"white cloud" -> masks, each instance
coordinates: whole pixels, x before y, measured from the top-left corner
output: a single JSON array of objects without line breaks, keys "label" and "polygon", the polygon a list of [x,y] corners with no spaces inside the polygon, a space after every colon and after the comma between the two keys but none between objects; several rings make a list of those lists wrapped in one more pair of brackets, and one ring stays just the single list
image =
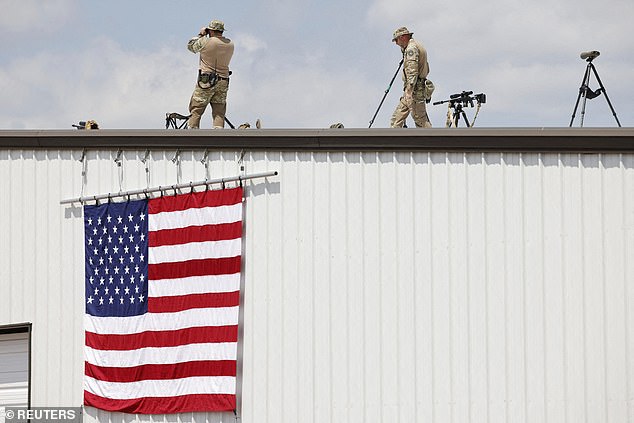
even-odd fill
[{"label": "white cloud", "polygon": [[325,70],[308,65],[294,68],[293,72],[281,72],[267,76],[263,79],[240,78],[233,81],[230,96],[229,114],[233,113],[252,123],[257,118],[261,117],[264,127],[291,128],[298,127],[321,128],[328,127],[331,123],[341,122],[347,127],[366,127],[373,111],[369,105],[375,102],[374,94],[367,89],[368,82],[360,78],[352,71],[343,72],[335,75]]},{"label": "white cloud", "polygon": [[2,0],[1,6],[3,11],[0,14],[0,33],[29,33],[36,34],[49,33],[61,27],[74,18],[77,7],[77,0]]},{"label": "white cloud", "polygon": [[[56,55],[49,53],[41,53],[32,57],[15,60],[0,71],[0,88],[6,97],[12,99],[11,104],[3,104],[0,119],[0,128],[69,128],[80,120],[95,119],[105,128],[159,128],[163,125],[166,112],[186,113],[189,97],[193,88],[196,62],[196,56],[166,49],[142,54],[128,52],[108,39],[94,40],[89,50]],[[95,56],[95,51],[99,51],[98,61]],[[47,69],[46,74],[42,74],[41,69]]]},{"label": "white cloud", "polygon": [[238,33],[235,39],[233,40],[237,50],[246,54],[252,54],[256,52],[264,49],[267,47],[267,43],[261,39],[251,34],[245,33]]}]

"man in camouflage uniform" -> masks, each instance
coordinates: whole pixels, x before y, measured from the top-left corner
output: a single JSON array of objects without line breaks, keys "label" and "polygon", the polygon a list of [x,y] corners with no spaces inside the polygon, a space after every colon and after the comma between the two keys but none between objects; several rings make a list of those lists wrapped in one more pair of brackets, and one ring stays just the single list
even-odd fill
[{"label": "man in camouflage uniform", "polygon": [[214,19],[207,27],[203,27],[197,36],[189,40],[187,47],[192,53],[200,53],[199,72],[196,86],[190,100],[189,109],[191,116],[188,122],[188,128],[195,129],[199,128],[201,117],[209,103],[212,106],[213,128],[224,128],[226,109],[226,101],[229,83],[229,64],[234,51],[234,43],[223,36],[224,28],[223,22]]},{"label": "man in camouflage uniform", "polygon": [[427,59],[427,53],[424,47],[418,42],[412,38],[412,33],[405,27],[399,27],[393,34],[393,40],[401,49],[403,53],[403,71],[404,93],[400,100],[398,105],[391,118],[391,127],[403,127],[405,123],[407,116],[411,113],[417,127],[429,128],[432,126],[430,122],[426,111],[425,82],[429,72],[429,65]]}]

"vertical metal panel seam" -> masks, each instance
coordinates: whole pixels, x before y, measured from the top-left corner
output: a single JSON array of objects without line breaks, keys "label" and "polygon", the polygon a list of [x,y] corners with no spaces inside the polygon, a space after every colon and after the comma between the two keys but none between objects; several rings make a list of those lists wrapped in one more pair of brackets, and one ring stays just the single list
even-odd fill
[{"label": "vertical metal panel seam", "polygon": [[[328,314],[326,321],[328,325],[328,336],[330,371],[329,373],[328,394],[330,405],[328,412],[329,421],[332,421],[333,411],[335,405],[335,401],[333,397],[333,386],[335,379],[333,364],[335,359],[334,348],[333,319],[334,315],[332,301],[332,291],[333,267],[332,236],[328,236],[327,245],[327,260],[330,264],[328,269],[327,282]],[[333,165],[331,153],[327,151],[325,162],[327,166],[327,181],[325,181],[325,186],[328,187],[327,202],[328,202],[327,209],[330,212],[326,214],[328,234],[332,234],[332,205],[333,179],[332,175],[333,169]]]},{"label": "vertical metal panel seam", "polygon": [[[258,309],[257,305],[258,301],[257,295],[262,291],[256,288],[256,268],[255,263],[259,260],[255,237],[256,231],[256,226],[258,219],[256,219],[257,213],[264,205],[258,204],[254,195],[250,206],[247,205],[250,219],[247,223],[249,230],[250,238],[249,247],[249,260],[250,278],[253,286],[249,287],[251,302],[250,325],[251,329],[250,333],[250,338],[251,348],[250,353],[252,356],[250,362],[251,393],[250,402],[250,411],[253,417],[257,411],[256,404],[266,404],[266,392],[259,396],[257,393],[258,385],[256,364],[257,347],[260,343],[260,338],[254,329],[255,327],[255,322],[259,320],[257,315]],[[159,158],[165,160],[164,151]],[[164,166],[161,166],[162,173],[165,173]],[[159,179],[164,181],[164,178]]]},{"label": "vertical metal panel seam", "polygon": [[[40,231],[36,230],[34,240],[36,244],[41,240],[40,245],[46,245],[47,247],[44,256],[44,264],[43,269],[46,273],[42,276],[49,288],[49,294],[46,304],[46,315],[48,320],[59,324],[59,320],[51,319],[52,305],[63,303],[56,301],[49,301],[53,298],[61,296],[61,289],[57,292],[51,287],[52,283],[58,285],[58,277],[51,272],[51,248],[49,248],[52,242],[51,231],[46,228],[49,222],[49,216],[51,216],[51,202],[46,200],[42,207],[44,211],[41,222],[43,226]],[[48,176],[51,166],[51,162],[48,156],[48,151],[43,151],[44,159],[42,174],[46,179],[43,186],[37,185],[40,190],[44,189],[47,192],[39,195],[34,192],[35,203],[37,204],[39,198],[46,198],[51,191],[49,187],[50,178]],[[59,337],[59,331],[58,335],[47,339],[47,347],[48,351],[59,348],[61,353],[61,346],[58,339],[54,339]],[[53,374],[49,370],[47,380],[47,385],[55,379]],[[53,398],[49,397],[49,401],[53,400],[53,403],[59,396],[61,390],[53,394]],[[34,155],[35,164],[37,167],[37,157]],[[47,361],[53,358],[48,354]],[[57,207],[60,207],[57,203],[52,203]],[[58,372],[59,366],[53,371]],[[36,271],[36,278],[39,278]]]},{"label": "vertical metal panel seam", "polygon": [[[39,187],[37,179],[37,170],[36,150],[22,150],[22,182],[27,187],[21,191],[23,210],[29,210],[28,215],[32,220],[22,222],[22,261],[23,283],[27,286],[34,283],[38,276],[38,266],[32,266],[29,261],[29,257],[34,263],[37,259],[38,250],[30,251],[29,242],[35,242],[35,237],[38,231],[38,216],[37,209],[33,206],[31,196],[36,197],[39,193]],[[40,333],[40,348],[49,348],[51,326],[46,318],[42,317],[48,315],[49,306],[42,310],[38,303],[38,298],[33,285],[30,300],[31,306],[26,310],[33,310],[34,320],[38,322]],[[43,360],[38,363],[44,371],[45,386],[49,386],[50,372],[46,371],[48,354],[44,354]],[[36,403],[44,404],[51,400],[48,390],[42,389],[42,395]],[[48,283],[42,285],[39,291],[45,293],[46,299],[51,294],[50,287]],[[44,239],[48,240],[48,231],[45,231]],[[28,167],[23,165],[28,162]],[[31,239],[25,233],[33,237]],[[49,203],[45,199],[44,203]]]},{"label": "vertical metal panel seam", "polygon": [[567,360],[568,352],[567,342],[568,334],[566,322],[567,311],[566,302],[567,295],[566,286],[566,247],[567,245],[566,240],[567,236],[565,223],[566,219],[566,199],[565,168],[561,152],[558,155],[558,161],[560,185],[560,223],[561,231],[559,235],[561,239],[560,260],[561,277],[562,319],[562,335],[563,339],[562,346],[562,362],[563,400],[563,405],[564,423],[568,423],[568,408],[567,404],[568,398]]},{"label": "vertical metal panel seam", "polygon": [[[51,253],[50,248],[47,256],[49,273],[54,275],[53,278],[59,289],[57,293],[59,300],[59,304],[63,304],[63,294],[64,288],[62,272],[63,272],[62,259],[61,255],[63,234],[60,233],[61,223],[55,218],[59,213],[61,216],[61,207],[57,202],[51,201],[47,206],[49,211],[47,214],[48,220],[45,224],[50,224],[56,227],[55,231],[58,238],[56,247]],[[55,192],[58,196],[61,192],[60,186],[54,187],[51,191],[51,185],[53,185],[55,180],[52,176],[56,173],[58,178],[60,173],[60,151],[54,152],[46,151],[46,160],[48,167],[46,174],[46,193]],[[59,349],[59,360],[57,364],[58,378],[62,376],[64,368],[62,358],[64,355],[65,344],[60,340],[59,344],[55,346]],[[57,315],[58,322],[62,323],[63,309],[60,308]],[[68,379],[63,380],[67,390],[70,382]],[[61,391],[57,393],[57,400],[59,401],[62,394]],[[47,244],[51,245],[55,240],[49,238]],[[50,154],[56,156],[51,159]],[[66,330],[63,326],[60,331]]]},{"label": "vertical metal panel seam", "polygon": [[[75,319],[74,324],[76,328],[81,329],[81,333],[74,335],[74,339],[81,339],[82,353],[83,353],[84,335],[83,331],[84,303],[84,285],[85,281],[84,270],[84,225],[83,220],[84,216],[83,212],[84,204],[80,203],[72,206],[78,208],[78,212],[79,220],[71,222],[72,232],[71,253],[70,263],[73,267],[77,283],[73,284],[72,292],[76,302],[82,306],[79,317]],[[87,174],[88,153],[84,150],[73,150],[70,154],[70,158],[71,164],[66,176],[75,180],[70,192],[83,196],[86,182]],[[81,357],[83,371],[83,354]],[[83,398],[83,388],[82,390],[82,400]]]},{"label": "vertical metal panel seam", "polygon": [[[587,309],[586,298],[586,272],[585,267],[586,259],[585,254],[586,250],[585,245],[585,238],[583,230],[581,236],[581,262],[584,263],[581,267],[582,272],[581,279],[582,305],[582,327],[583,349],[583,355],[584,401],[584,415],[587,419],[588,411],[588,406],[587,402],[588,398],[588,361],[587,356],[588,352],[587,337],[587,318],[586,313]],[[584,227],[585,219],[584,207],[585,203],[584,188],[584,165],[581,154],[577,154],[577,159],[579,164],[580,184],[579,188],[580,192],[581,213],[580,220],[581,227]]]},{"label": "vertical metal panel seam", "polygon": [[[26,240],[25,235],[29,221],[25,219],[20,219],[20,233],[23,237],[20,237],[19,246],[20,258],[19,263],[21,291],[23,297],[23,307],[20,312],[21,314],[28,310],[33,313],[34,321],[37,320],[37,310],[34,306],[35,302],[35,297],[29,297],[27,289],[28,285],[27,264],[25,259],[26,257]],[[20,150],[20,157],[21,161],[20,166],[20,179],[17,183],[24,182],[24,188],[18,191],[19,202],[22,206],[22,210],[29,210],[26,200],[25,192],[32,190],[34,184],[28,173],[28,168],[25,150]],[[30,211],[21,217],[27,217],[31,218]],[[41,324],[37,324],[40,331],[42,328]],[[47,292],[44,288],[42,291]]]},{"label": "vertical metal panel seam", "polygon": [[[297,340],[297,344],[295,348],[295,352],[298,358],[301,357],[300,350],[302,328],[301,327],[301,319],[296,317],[295,323],[298,336]],[[297,299],[295,307],[297,315],[299,317],[301,310],[301,287],[304,286],[297,281],[298,286],[297,295]],[[295,184],[299,196],[301,192],[300,177],[301,172],[300,172],[299,165],[296,170],[295,178],[296,178]],[[301,207],[295,207],[295,215],[298,230],[300,230],[300,225],[301,221],[300,214]],[[299,254],[298,254],[295,267],[297,277],[299,278],[301,268],[300,263],[301,259]],[[301,385],[300,373],[301,375],[300,367],[301,365],[298,359],[298,368],[296,382],[298,389]],[[301,410],[299,404],[296,408],[296,414],[294,421],[300,421]],[[301,252],[300,245],[300,238],[296,237],[295,241],[297,250]],[[297,164],[301,162],[299,152],[295,152],[294,156]],[[287,178],[286,172],[281,175]],[[281,187],[280,192],[283,192],[283,187]],[[298,397],[298,403],[299,401],[299,395]]]},{"label": "vertical metal panel seam", "polygon": [[[22,242],[21,249],[22,261],[23,283],[28,286],[34,282],[37,278],[38,267],[29,265],[28,256],[34,262],[39,260],[38,251],[29,251],[29,243],[34,241],[35,235],[39,230],[38,213],[30,202],[30,196],[35,196],[39,194],[39,188],[37,178],[37,163],[34,150],[26,150],[22,152],[22,182],[25,188],[21,192],[23,210],[28,210],[28,217],[33,220],[26,220],[22,222]],[[48,314],[48,306],[43,309],[39,307],[37,294],[30,297],[31,306],[27,308],[33,310],[34,320],[38,322],[38,325],[41,332],[40,341],[40,346],[48,350],[49,346],[49,337],[50,325],[47,318],[42,318]],[[50,288],[48,284],[41,286],[40,292],[44,293],[47,298],[50,294]],[[47,366],[47,355],[44,355],[39,364],[44,370]],[[50,396],[47,391],[44,391],[44,396],[39,398],[40,401],[48,402]],[[44,374],[45,386],[48,386],[49,376],[49,372],[45,370]],[[29,165],[24,166],[25,162]],[[33,238],[29,238],[31,234]],[[46,239],[46,235],[42,238]],[[45,267],[47,263],[43,263]]]},{"label": "vertical metal panel seam", "polygon": [[343,152],[342,158],[344,169],[344,174],[343,193],[345,205],[345,215],[343,219],[345,229],[343,250],[344,252],[344,267],[343,271],[345,283],[346,306],[345,315],[346,319],[345,332],[346,372],[346,387],[345,420],[350,421],[351,409],[350,364],[351,349],[350,342],[350,327],[352,319],[350,315],[351,281],[349,277],[350,273],[349,255],[350,243],[349,207],[348,206],[350,185],[349,170],[350,168],[349,163],[348,154],[355,154],[351,152]]},{"label": "vertical metal panel seam", "polygon": [[[11,151],[7,151],[7,155],[8,169],[7,173],[8,177],[7,192],[7,204],[15,204],[16,202],[13,197],[12,186],[12,163],[15,163],[11,158]],[[7,262],[7,273],[6,289],[8,289],[8,294],[7,298],[13,299],[14,290],[13,289],[14,284],[12,283],[13,279],[13,260],[11,260],[11,251],[8,252],[9,259]],[[15,320],[13,309],[13,301],[9,301],[8,308],[8,321],[11,322]],[[13,249],[13,232],[9,224],[7,228],[8,240],[8,244]],[[7,215],[11,216],[10,208]]]},{"label": "vertical metal panel seam", "polygon": [[[263,276],[263,289],[260,293],[264,296],[260,299],[265,306],[261,323],[264,337],[263,342],[263,350],[264,354],[263,359],[265,380],[263,384],[266,392],[258,391],[255,396],[262,396],[261,400],[263,404],[263,415],[259,417],[265,422],[271,422],[271,410],[274,406],[271,403],[273,400],[272,390],[280,390],[280,387],[272,385],[273,381],[271,373],[273,365],[272,358],[275,352],[274,340],[272,339],[271,332],[272,312],[271,308],[273,279],[271,261],[274,254],[271,252],[271,248],[265,248],[257,263],[261,268]],[[265,245],[269,246],[271,238],[270,226],[271,222],[270,202],[266,201],[261,204],[260,216],[262,228],[262,237],[265,241]],[[220,171],[223,175],[226,170],[226,162],[225,151],[219,151],[219,159],[222,163]],[[264,168],[267,169],[269,152],[267,151],[262,153],[262,160]],[[178,167],[175,170],[177,176],[178,174]]]},{"label": "vertical metal panel seam", "polygon": [[454,298],[453,291],[454,287],[453,274],[453,261],[455,261],[454,252],[456,251],[452,247],[452,202],[451,191],[452,173],[453,167],[451,162],[450,153],[444,153],[444,163],[446,183],[447,209],[447,223],[448,245],[446,249],[448,265],[447,274],[447,290],[449,298],[448,305],[449,309],[448,312],[449,320],[448,324],[449,336],[449,396],[450,403],[449,410],[449,421],[453,422],[456,407],[454,367],[455,365],[455,349],[454,306]]},{"label": "vertical metal panel seam", "polygon": [[[410,155],[410,167],[412,184],[411,185],[412,213],[413,218],[412,221],[412,256],[415,260],[417,251],[416,244],[418,229],[417,225],[416,194],[416,165],[415,154],[413,151]],[[414,353],[414,358],[419,356],[417,349],[418,343],[419,314],[416,301],[418,297],[417,289],[419,281],[418,267],[412,262],[412,273],[413,279],[412,283],[413,309],[413,332],[412,336]],[[420,360],[414,360],[413,367],[414,379],[413,377],[414,402],[413,406],[414,416],[418,416],[418,397],[419,393],[417,376],[419,371],[418,366]]]},{"label": "vertical metal panel seam", "polygon": [[[243,297],[245,309],[244,318],[243,345],[243,366],[242,371],[243,375],[242,417],[245,411],[245,398],[250,397],[250,402],[247,412],[254,416],[255,410],[254,404],[256,399],[255,390],[255,353],[256,335],[253,329],[255,318],[256,307],[254,294],[255,288],[255,283],[250,286],[246,286],[249,281],[253,282],[255,278],[254,266],[255,252],[253,236],[254,232],[254,205],[256,200],[254,195],[250,195],[246,204],[246,219],[243,223],[246,227],[245,245],[244,249],[246,254],[244,267],[245,273],[244,281],[240,288],[244,288]],[[247,395],[244,388],[244,382],[247,375],[250,379],[250,391]],[[248,354],[253,356],[251,360],[247,360]],[[251,330],[245,330],[248,326]]]},{"label": "vertical metal panel seam", "polygon": [[540,239],[541,243],[541,253],[540,257],[542,269],[541,275],[542,305],[542,345],[543,363],[542,370],[543,384],[542,389],[543,413],[542,418],[544,422],[548,422],[548,403],[547,399],[548,385],[547,371],[548,359],[548,344],[547,329],[546,325],[547,317],[546,272],[546,259],[545,255],[546,245],[546,228],[545,210],[546,206],[545,193],[545,179],[544,174],[546,165],[543,159],[543,154],[539,154],[538,160],[540,173],[540,187],[541,235]]},{"label": "vertical metal panel seam", "polygon": [[[398,190],[397,186],[398,182],[396,156],[396,152],[392,151],[390,154],[390,164],[389,171],[394,173],[394,186],[389,186],[389,189],[393,191],[395,204],[391,205],[394,207],[394,221],[390,223],[395,233],[398,233],[399,222],[398,213]],[[398,241],[395,241],[394,246],[394,255],[395,263],[394,270],[395,274],[394,285],[394,289],[395,293],[394,300],[396,304],[396,310],[399,310],[399,300],[398,296],[399,288],[399,273],[397,257],[399,257],[398,245]],[[400,329],[398,312],[396,312],[396,317],[394,325],[396,340],[396,350],[394,356],[395,368],[398,370],[400,351],[401,346],[399,337]],[[400,379],[398,371],[396,371],[394,376],[395,380],[395,385],[398,391]],[[397,410],[394,416],[394,421],[399,422],[400,420],[400,415]],[[384,286],[382,282],[380,286]],[[386,225],[388,221],[386,220]]]},{"label": "vertical metal panel seam", "polygon": [[[316,321],[315,314],[316,310],[315,295],[316,267],[314,264],[316,246],[315,233],[316,222],[315,221],[315,194],[316,190],[315,173],[316,164],[315,153],[311,151],[310,156],[310,164],[312,172],[311,185],[311,197],[309,201],[311,202],[311,231],[312,235],[311,240],[312,244],[311,249],[312,259],[310,287],[311,285],[311,298],[312,302],[311,319],[312,358],[311,356],[312,363],[316,363],[316,344],[315,340],[316,334]],[[317,401],[316,394],[317,390],[315,377],[314,366],[313,367],[313,373],[311,378],[312,382],[312,394],[313,398],[312,405],[312,421],[315,422],[316,406]]]},{"label": "vertical metal panel seam", "polygon": [[566,319],[568,315],[567,301],[568,295],[568,291],[566,290],[567,268],[566,256],[568,235],[566,231],[566,170],[564,162],[563,154],[559,153],[558,156],[559,176],[561,188],[559,196],[561,213],[560,215],[561,237],[560,265],[561,271],[561,332],[562,336],[561,367],[561,379],[563,382],[563,402],[562,407],[564,419],[564,423],[568,423],[568,397],[569,393],[568,380],[566,376],[568,364],[567,358],[568,356],[568,328],[566,324]]},{"label": "vertical metal panel seam", "polygon": [[[626,188],[628,184],[626,166],[625,162],[626,158],[623,154],[620,154],[620,167],[623,204],[622,214],[623,218],[622,226],[624,234],[623,263],[624,263],[623,284],[624,317],[625,339],[625,348],[626,358],[625,362],[626,382],[626,390],[625,394],[626,404],[626,415],[634,411],[634,402],[632,399],[632,382],[631,378],[632,372],[631,363],[629,358],[632,356],[631,343],[631,334],[630,321],[629,317],[631,304],[629,300],[632,299],[628,295],[628,282],[632,277],[629,273],[628,258],[632,256],[629,248],[633,246],[629,243],[631,239],[628,235],[627,224],[627,202],[628,194]],[[630,234],[634,234],[634,229],[630,229]],[[630,171],[634,175],[634,168]],[[633,413],[630,417],[634,417]],[[631,179],[634,183],[634,178]]]},{"label": "vertical metal panel seam", "polygon": [[[367,420],[367,387],[365,370],[367,365],[366,355],[362,353],[362,367],[363,381],[362,385],[363,393],[362,395],[363,401],[362,413],[363,421]],[[361,176],[360,179],[361,185],[360,189],[361,197],[360,201],[361,207],[361,211],[362,229],[366,226],[365,192],[365,166],[361,166],[360,171]],[[361,284],[362,295],[361,306],[362,310],[361,315],[365,317],[366,311],[366,306],[365,302],[366,294],[366,283]],[[361,261],[361,277],[364,282],[366,279],[366,255],[363,251]],[[366,326],[364,323],[362,330],[362,334],[361,338],[363,343],[361,351],[366,351]],[[366,239],[365,230],[362,230],[361,237],[361,242],[364,246]],[[365,164],[364,153],[360,152],[360,164]]]},{"label": "vertical metal panel seam", "polygon": [[[281,358],[280,393],[280,407],[283,411],[283,400],[286,390],[285,381],[286,383],[285,373],[287,372],[286,359],[286,351],[284,347],[285,343],[286,329],[286,319],[285,321],[286,303],[284,296],[285,289],[287,282],[285,279],[285,273],[281,265],[280,272],[280,294],[281,298],[279,299],[280,307],[280,338],[278,342],[281,348],[280,354]],[[286,248],[285,241],[285,230],[286,226],[283,221],[284,217],[284,196],[277,196],[280,203],[279,215],[275,217],[279,220],[279,231],[280,241],[279,259],[281,263],[284,263],[285,252]],[[276,154],[274,163],[277,163],[280,174],[287,175],[284,166],[285,162],[282,151]],[[267,172],[270,168],[267,152],[266,168]],[[281,416],[283,420],[285,416],[283,412]],[[267,201],[267,204],[274,203]],[[235,161],[237,162],[237,157]]]},{"label": "vertical metal panel seam", "polygon": [[[507,195],[508,184],[507,183],[508,171],[506,161],[506,157],[504,153],[500,153],[500,164],[502,168],[502,181],[503,235],[502,233],[504,256],[503,265],[504,269],[503,302],[505,321],[505,375],[506,417],[507,421],[511,421],[511,404],[514,400],[510,393],[511,392],[510,385],[510,347],[511,331],[509,315],[510,311],[509,301],[509,297],[511,278],[509,274],[509,244],[508,240],[509,226],[507,213],[509,202]],[[526,273],[525,260],[522,260],[522,273],[520,278],[522,286],[522,318],[524,357],[523,379],[524,383],[523,389],[524,397],[524,421],[526,421],[526,338]],[[520,152],[519,159],[520,187],[519,185],[521,203],[521,251],[522,257],[525,257],[526,236],[525,235],[526,217],[524,212],[525,200],[524,174],[525,170],[523,156]]]},{"label": "vertical metal panel seam", "polygon": [[[430,327],[431,358],[432,362],[430,380],[431,378],[432,408],[432,421],[436,421],[436,416],[437,412],[436,407],[436,372],[434,371],[436,367],[435,340],[435,335],[434,290],[435,273],[434,266],[434,237],[430,236],[429,244],[430,266]],[[432,153],[428,151],[427,156],[428,178],[428,199],[427,204],[429,205],[428,218],[429,233],[433,235],[433,224],[434,220],[433,207],[433,164]]]},{"label": "vertical metal panel seam", "polygon": [[[79,207],[82,211],[79,215],[79,219],[81,225],[71,221],[70,240],[69,244],[70,254],[69,258],[71,269],[76,269],[70,274],[73,274],[73,281],[78,281],[78,283],[72,283],[68,290],[70,290],[71,304],[77,303],[83,305],[83,298],[80,302],[75,300],[80,298],[79,295],[80,285],[83,280],[79,271],[83,266],[76,264],[77,257],[72,246],[76,245],[74,240],[83,240],[83,231],[80,236],[77,230],[78,227],[83,228],[83,205],[75,206],[74,204],[73,207]],[[82,337],[77,330],[71,330],[71,345],[77,345]],[[78,162],[74,158],[74,151],[70,151],[70,169],[67,173],[73,174]],[[64,166],[60,166],[60,181],[64,180]],[[73,352],[72,356],[83,361],[83,357],[75,357],[76,351],[84,351],[80,349]],[[83,380],[83,373],[80,373],[80,377],[73,380]],[[72,320],[72,328],[76,328],[76,322]],[[67,310],[68,315],[72,318],[73,313]],[[80,308],[81,312],[78,314],[83,316],[83,308]],[[80,241],[79,246],[84,244]],[[60,215],[60,216],[63,221],[63,215]],[[82,253],[82,263],[84,262]],[[84,176],[79,177],[83,179]]]},{"label": "vertical metal panel seam", "polygon": [[[398,311],[402,307],[400,295],[401,291],[401,270],[397,258],[402,256],[403,252],[399,251],[400,245],[396,236],[395,245],[396,252],[395,257],[395,287],[396,293],[395,297],[396,303],[396,337],[397,341],[396,362],[396,386],[399,390],[402,385],[403,379],[399,371],[400,367],[402,354],[401,352],[405,344],[401,339],[402,329],[402,323]],[[394,226],[397,234],[401,232],[402,224],[398,211],[402,204],[407,202],[400,200],[399,196],[400,192],[398,188],[399,183],[398,178],[399,163],[398,161],[397,152],[392,152],[392,164],[394,175],[395,204],[393,205],[395,222]],[[396,422],[401,421],[401,414],[396,412]],[[397,407],[402,409],[407,407]],[[397,400],[397,404],[401,402]]]},{"label": "vertical metal panel seam", "polygon": [[484,225],[483,235],[484,257],[484,277],[485,291],[484,300],[485,304],[484,309],[485,315],[484,319],[485,333],[485,341],[486,361],[485,365],[486,383],[486,394],[485,417],[485,421],[489,421],[490,415],[491,394],[489,373],[490,365],[490,349],[489,344],[490,338],[489,315],[489,287],[490,283],[489,278],[490,277],[488,255],[489,251],[488,240],[488,217],[487,213],[488,201],[488,193],[486,189],[487,171],[485,153],[480,153],[480,157],[482,168],[483,203],[482,201]]},{"label": "vertical metal panel seam", "polygon": [[[23,296],[22,301],[22,310],[32,310],[32,307],[29,307],[27,303],[29,299],[27,294],[25,296],[25,290],[27,285],[26,276],[26,266],[25,259],[26,255],[24,250],[25,246],[23,237],[20,244],[20,255],[19,266],[20,272],[19,281],[20,279],[21,292]],[[20,167],[20,180],[26,187],[28,179],[27,179],[25,162],[26,162],[24,149],[19,151],[20,159],[19,163]],[[28,206],[25,202],[24,192],[28,189],[23,189],[19,191],[19,204],[21,204],[23,210],[28,210]],[[23,219],[19,219],[20,222],[19,226],[21,235],[25,233],[26,219],[22,215]],[[34,313],[35,319],[36,321],[36,313]],[[40,326],[39,325],[34,322],[34,325]],[[34,297],[30,300],[34,301]],[[39,326],[38,329],[42,329]]]},{"label": "vertical metal panel seam", "polygon": [[[382,229],[383,217],[381,205],[382,201],[381,177],[382,173],[381,158],[381,153],[377,152],[375,156],[377,167],[376,169],[378,182],[376,186],[377,198],[378,230],[377,242],[379,249],[378,255],[379,291],[380,297],[378,303],[378,316],[383,317],[384,308],[383,305],[383,288],[384,272],[381,248],[383,244],[383,233]],[[379,388],[379,396],[381,405],[380,410],[381,421],[385,420],[385,413],[383,389]],[[378,362],[382,364],[383,362],[384,352],[383,343],[379,341]],[[379,334],[381,341],[384,339],[384,335],[383,324],[379,323]],[[379,377],[379,386],[383,388],[383,372],[381,368],[378,373]]]},{"label": "vertical metal panel seam", "polygon": [[461,165],[465,167],[464,174],[464,181],[465,191],[464,189],[465,214],[464,218],[465,222],[465,242],[466,246],[465,250],[466,272],[466,307],[467,325],[466,329],[467,337],[467,353],[468,359],[466,364],[467,388],[467,410],[468,422],[473,421],[472,390],[472,362],[471,358],[472,348],[471,317],[471,292],[473,282],[471,272],[471,262],[469,253],[471,240],[469,228],[471,204],[469,202],[470,181],[468,169],[469,169],[468,153],[463,153],[462,156],[463,161]]},{"label": "vertical metal panel seam", "polygon": [[[51,248],[48,248],[51,240],[50,230],[47,230],[48,218],[51,214],[49,205],[51,201],[44,201],[41,206],[43,212],[42,221],[38,223],[37,215],[35,226],[34,237],[33,241],[37,244],[46,246],[44,254],[44,263],[42,267],[45,274],[40,277],[46,281],[46,285],[48,290],[47,300],[57,294],[61,293],[51,289],[52,281],[57,285],[56,276],[51,273]],[[50,178],[46,177],[43,188],[38,181],[37,152],[34,152],[33,158],[34,162],[34,178],[35,188],[32,194],[37,204],[37,198],[44,198],[48,199],[50,191],[48,184]],[[44,159],[42,165],[42,171],[43,175],[47,176],[51,165],[48,159],[48,151],[43,151]],[[53,321],[56,325],[59,321],[55,322],[51,317],[52,308],[48,304],[54,304],[55,301],[47,302],[45,313],[46,317],[49,322]],[[50,370],[46,372],[46,386],[50,385],[52,377]],[[47,337],[47,352],[53,347],[51,337]],[[52,359],[53,354],[47,354],[46,362]],[[49,395],[46,401],[52,401],[51,395]],[[35,270],[35,278],[39,279],[37,272]],[[44,193],[40,194],[38,191],[44,189]],[[38,224],[45,226],[38,229]],[[35,250],[32,254],[34,258],[36,254]],[[58,391],[52,395],[59,395]],[[49,333],[51,332],[49,323]],[[40,239],[43,242],[39,243]],[[59,331],[57,335],[59,338]]]},{"label": "vertical metal panel seam", "polygon": [[610,374],[608,370],[610,364],[608,358],[608,340],[607,303],[608,287],[606,263],[606,233],[605,190],[605,176],[606,171],[604,154],[599,154],[599,160],[598,164],[600,176],[600,196],[599,200],[601,219],[601,258],[602,294],[603,346],[603,374],[604,372],[603,382],[604,400],[603,398],[604,418],[605,423],[609,421],[609,393],[608,380]]},{"label": "vertical metal panel seam", "polygon": [[[525,209],[527,202],[526,198],[527,194],[526,183],[526,155],[520,153],[519,167],[520,181],[519,185],[521,204],[520,208],[521,228],[521,243],[520,252],[522,259],[520,283],[521,283],[521,303],[522,309],[521,313],[522,341],[522,388],[521,397],[516,398],[523,403],[517,405],[522,407],[523,421],[528,421],[528,382],[527,378],[528,372],[528,353],[527,320],[528,322],[527,285],[528,282],[526,260],[527,256],[527,235],[526,231],[527,223],[527,215]],[[511,282],[511,276],[508,272],[509,262],[509,255],[505,255],[505,264],[506,268],[505,275],[507,282],[505,285],[505,310],[510,313],[509,297],[512,290],[510,286]],[[507,383],[507,394],[509,404],[515,401],[509,394],[510,388],[510,352],[506,359],[507,372],[505,376]],[[506,345],[507,351],[509,351],[511,342],[510,329],[507,324],[507,331]],[[505,187],[504,192],[504,204],[508,205],[508,199],[506,196],[506,171],[508,171],[505,165],[505,174],[503,178]],[[509,228],[505,225],[504,238],[506,244],[508,245],[508,232]],[[511,406],[508,405],[509,414],[507,415],[511,421],[510,412]],[[505,249],[505,254],[509,250]],[[505,222],[507,222],[506,215]]]}]

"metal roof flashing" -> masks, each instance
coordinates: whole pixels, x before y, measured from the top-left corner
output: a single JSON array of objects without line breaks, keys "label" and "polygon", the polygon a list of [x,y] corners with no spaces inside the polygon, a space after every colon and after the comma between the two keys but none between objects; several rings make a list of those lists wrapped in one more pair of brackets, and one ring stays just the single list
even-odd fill
[{"label": "metal roof flashing", "polygon": [[368,129],[340,128],[334,129],[265,129],[153,130],[105,129],[88,131],[70,130],[0,130],[0,149],[174,149],[260,150],[323,151],[400,151],[515,152],[576,152],[581,153],[620,152],[634,153],[634,128],[444,128],[422,129],[413,128],[393,129]]}]

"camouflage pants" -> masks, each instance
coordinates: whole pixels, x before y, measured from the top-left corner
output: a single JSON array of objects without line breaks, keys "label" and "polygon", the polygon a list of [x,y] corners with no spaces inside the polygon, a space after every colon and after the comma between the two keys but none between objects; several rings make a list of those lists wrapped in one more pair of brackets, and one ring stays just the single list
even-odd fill
[{"label": "camouflage pants", "polygon": [[226,109],[226,101],[228,90],[229,80],[218,80],[215,86],[206,89],[202,89],[197,85],[191,97],[189,105],[189,109],[191,116],[188,122],[188,128],[195,129],[199,128],[201,117],[205,110],[208,104],[211,104],[213,123],[213,128],[224,128]]},{"label": "camouflage pants", "polygon": [[399,102],[392,116],[390,126],[394,128],[397,127],[403,127],[410,112],[415,123],[416,127],[431,128],[432,124],[429,120],[426,110],[426,103],[424,97],[424,83],[417,83],[414,88],[413,95],[413,102],[409,105],[405,103],[404,97],[401,97]]}]

